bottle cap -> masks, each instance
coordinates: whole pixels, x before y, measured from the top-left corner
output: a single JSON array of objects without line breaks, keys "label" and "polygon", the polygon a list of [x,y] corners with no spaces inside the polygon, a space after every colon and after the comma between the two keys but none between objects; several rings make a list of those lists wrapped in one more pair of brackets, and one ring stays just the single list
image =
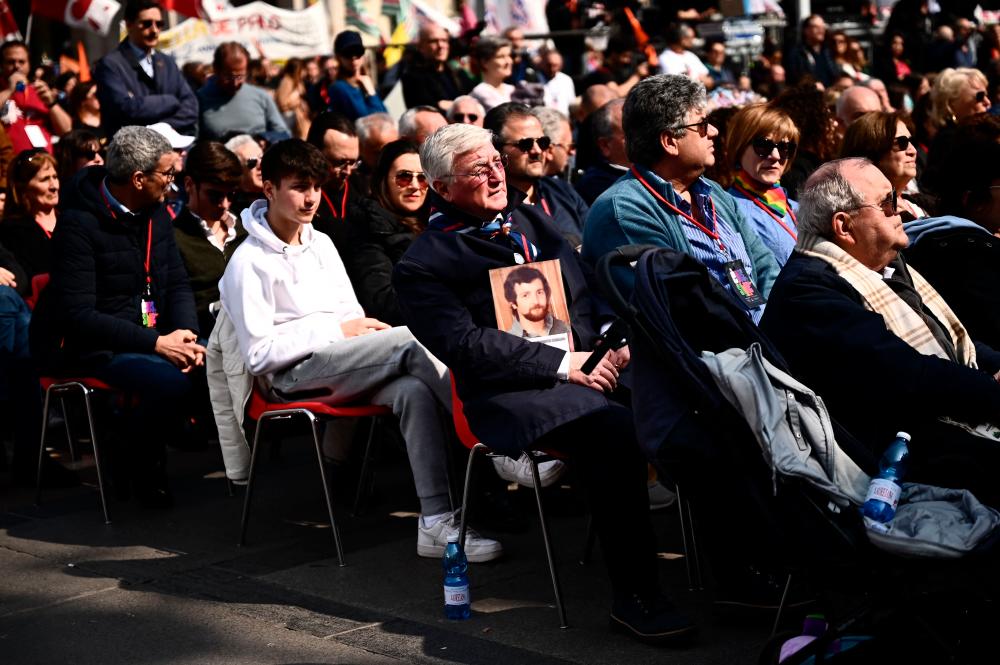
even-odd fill
[{"label": "bottle cap", "polygon": [[897,432],[896,437],[897,438],[901,438],[907,441],[907,442],[911,441],[911,435],[906,432]]},{"label": "bottle cap", "polygon": [[456,532],[448,535],[447,540],[448,543],[458,543],[459,541],[459,534],[460,533]]}]

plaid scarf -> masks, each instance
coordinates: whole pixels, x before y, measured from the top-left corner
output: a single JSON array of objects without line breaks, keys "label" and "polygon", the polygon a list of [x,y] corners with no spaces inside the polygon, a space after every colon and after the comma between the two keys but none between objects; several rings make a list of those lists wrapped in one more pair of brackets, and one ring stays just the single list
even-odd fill
[{"label": "plaid scarf", "polygon": [[783,187],[777,182],[770,186],[766,186],[757,182],[741,167],[734,179],[734,185],[756,198],[782,220],[786,215],[789,207],[787,195]]},{"label": "plaid scarf", "polygon": [[[866,308],[882,316],[889,330],[921,354],[948,359],[948,355],[922,318],[902,299],[891,289],[877,273],[863,265],[834,243],[817,236],[799,235],[797,248],[805,254],[824,260],[834,268],[838,275],[847,281],[864,299]],[[974,346],[967,332],[955,314],[936,290],[916,271],[910,267],[909,271],[915,289],[926,307],[943,326],[952,339],[960,364],[972,368],[977,368]]]}]

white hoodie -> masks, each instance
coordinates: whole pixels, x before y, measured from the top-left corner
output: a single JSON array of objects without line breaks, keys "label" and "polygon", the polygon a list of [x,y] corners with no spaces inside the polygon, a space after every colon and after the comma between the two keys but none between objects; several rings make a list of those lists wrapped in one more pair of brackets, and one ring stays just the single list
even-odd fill
[{"label": "white hoodie", "polygon": [[244,363],[252,374],[269,376],[296,363],[313,352],[344,338],[340,323],[364,316],[340,257],[329,237],[306,224],[302,228],[299,245],[287,245],[275,235],[264,218],[268,202],[261,199],[242,212],[241,220],[249,236],[234,253],[219,284],[222,305],[233,322]]}]

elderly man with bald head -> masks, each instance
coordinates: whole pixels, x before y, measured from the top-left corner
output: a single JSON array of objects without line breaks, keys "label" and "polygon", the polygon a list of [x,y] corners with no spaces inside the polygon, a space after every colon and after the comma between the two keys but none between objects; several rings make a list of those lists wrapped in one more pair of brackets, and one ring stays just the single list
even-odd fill
[{"label": "elderly man with bald head", "polygon": [[1000,498],[994,477],[1000,468],[1000,451],[995,442],[972,434],[944,419],[975,425],[1000,425],[1000,353],[974,340],[939,293],[898,254],[909,243],[897,207],[898,194],[880,170],[866,159],[850,158],[823,164],[807,181],[800,203],[797,246],[773,287],[761,325],[798,378],[822,395],[833,416],[878,455],[898,430],[910,432],[913,443],[909,480],[970,489],[982,500],[995,506]]},{"label": "elderly man with bald head", "polygon": [[468,73],[450,58],[450,37],[447,31],[440,26],[432,23],[426,23],[421,27],[417,41],[417,56],[401,77],[404,99],[407,107],[426,105],[437,107],[443,111],[447,111],[456,97],[467,94],[473,89],[474,83]]}]

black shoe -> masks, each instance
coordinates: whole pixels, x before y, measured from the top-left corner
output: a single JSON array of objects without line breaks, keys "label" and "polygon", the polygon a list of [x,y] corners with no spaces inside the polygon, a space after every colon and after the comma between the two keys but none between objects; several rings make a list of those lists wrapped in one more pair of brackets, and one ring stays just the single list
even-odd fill
[{"label": "black shoe", "polygon": [[[754,568],[748,568],[744,574],[720,586],[713,602],[717,608],[753,612],[774,612],[779,609],[785,591],[787,576],[777,575],[763,572]],[[815,603],[815,599],[801,580],[797,585],[794,578],[784,603],[784,609],[795,609],[805,607]]]},{"label": "black shoe", "polygon": [[[77,473],[64,467],[47,455],[43,458],[42,467],[42,487],[46,489],[68,488],[80,485],[80,479]],[[19,487],[35,487],[37,480],[37,460],[30,463],[23,463],[16,458],[12,465],[12,484]]]},{"label": "black shoe", "polygon": [[611,628],[623,632],[637,640],[653,644],[680,643],[687,641],[697,632],[697,627],[690,618],[678,610],[669,599],[660,592],[650,597],[642,597],[636,594],[617,599],[614,603],[610,617]]}]

